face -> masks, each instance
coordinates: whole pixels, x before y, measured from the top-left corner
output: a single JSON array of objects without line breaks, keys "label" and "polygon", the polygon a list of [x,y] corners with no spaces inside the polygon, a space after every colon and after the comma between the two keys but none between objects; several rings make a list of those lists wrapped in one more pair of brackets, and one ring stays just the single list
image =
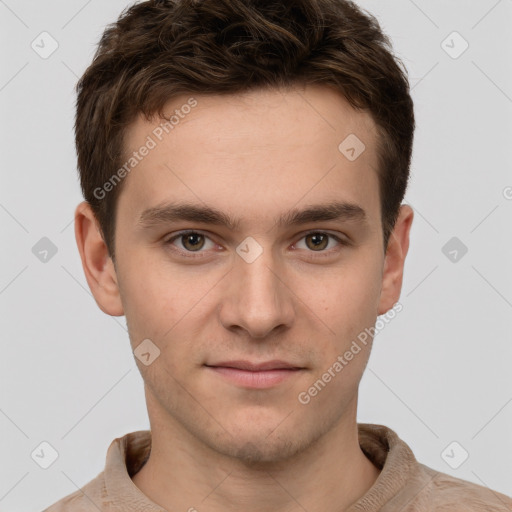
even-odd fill
[{"label": "face", "polygon": [[[96,286],[96,301],[108,314],[125,314],[133,351],[145,340],[148,365],[136,358],[145,386],[152,429],[164,424],[217,452],[251,462],[284,460],[306,448],[355,412],[358,385],[369,356],[371,338],[348,360],[344,356],[355,340],[398,300],[405,242],[400,257],[384,254],[378,185],[375,126],[369,114],[354,111],[338,93],[326,87],[309,86],[301,89],[267,90],[228,96],[194,96],[194,108],[181,108],[191,97],[174,98],[168,105],[169,117],[177,108],[183,115],[167,135],[157,128],[161,121],[138,119],[126,133],[127,158],[151,139],[156,143],[128,174],[117,205],[115,270],[110,266],[112,287]],[[341,152],[338,145],[353,133],[366,147],[356,159],[359,150]],[[267,371],[248,371],[241,364],[269,363]]]}]

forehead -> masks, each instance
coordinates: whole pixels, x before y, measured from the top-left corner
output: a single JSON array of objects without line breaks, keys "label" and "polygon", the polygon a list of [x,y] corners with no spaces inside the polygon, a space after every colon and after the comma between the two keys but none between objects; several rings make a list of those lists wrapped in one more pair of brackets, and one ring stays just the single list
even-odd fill
[{"label": "forehead", "polygon": [[[124,144],[126,162],[134,152],[139,153],[136,164],[129,172],[117,208],[122,211],[123,203],[129,204],[134,218],[147,208],[179,199],[206,204],[254,219],[265,216],[263,202],[268,213],[288,209],[303,201],[307,203],[341,200],[353,203],[364,203],[369,214],[379,215],[377,164],[377,135],[374,122],[368,113],[354,110],[338,92],[323,85],[275,90],[262,89],[240,94],[218,95],[183,95],[168,102],[165,108],[166,119],[153,118],[150,122],[140,117],[126,129]],[[151,149],[141,151],[144,146]]]}]

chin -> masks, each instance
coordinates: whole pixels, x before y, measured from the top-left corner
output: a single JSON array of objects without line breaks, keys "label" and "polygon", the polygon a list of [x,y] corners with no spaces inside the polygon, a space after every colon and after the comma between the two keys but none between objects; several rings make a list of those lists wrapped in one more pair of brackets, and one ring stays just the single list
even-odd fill
[{"label": "chin", "polygon": [[315,436],[313,432],[308,432],[303,424],[302,429],[280,417],[279,421],[259,422],[253,422],[246,420],[237,424],[235,428],[226,428],[232,435],[227,434],[210,440],[210,447],[216,451],[254,468],[259,466],[263,469],[268,466],[287,461],[301,453],[313,444],[321,434]]},{"label": "chin", "polygon": [[285,439],[269,439],[263,434],[259,440],[241,441],[234,441],[231,439],[229,446],[223,447],[218,447],[224,454],[236,459],[248,466],[264,469],[269,466],[281,462],[283,462],[292,457],[302,450],[302,446],[293,439],[283,440]]}]

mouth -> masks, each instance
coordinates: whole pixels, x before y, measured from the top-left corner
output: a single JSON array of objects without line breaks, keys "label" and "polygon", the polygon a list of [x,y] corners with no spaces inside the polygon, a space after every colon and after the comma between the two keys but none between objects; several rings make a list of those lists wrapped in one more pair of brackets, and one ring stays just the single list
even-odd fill
[{"label": "mouth", "polygon": [[282,361],[277,360],[258,363],[247,361],[240,360],[220,362],[210,365],[206,364],[205,367],[224,379],[239,386],[247,388],[268,388],[281,383],[301,373],[305,368],[301,367]]}]

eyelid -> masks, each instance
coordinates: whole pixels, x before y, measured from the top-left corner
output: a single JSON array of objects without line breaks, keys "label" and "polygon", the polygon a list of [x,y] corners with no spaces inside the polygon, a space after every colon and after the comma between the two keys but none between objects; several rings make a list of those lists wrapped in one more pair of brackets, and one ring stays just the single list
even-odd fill
[{"label": "eyelid", "polygon": [[216,243],[210,236],[201,230],[195,229],[186,229],[175,233],[171,236],[164,239],[164,245],[172,247],[172,249],[181,254],[184,254],[188,257],[204,257],[203,254],[206,254],[206,251],[201,250],[197,251],[186,251],[175,247],[173,244],[174,241],[188,234],[200,234],[214,243]]},{"label": "eyelid", "polygon": [[315,257],[328,257],[338,252],[341,248],[350,246],[351,242],[346,236],[341,233],[337,232],[336,234],[329,231],[324,230],[320,229],[312,229],[314,230],[309,230],[298,235],[299,237],[297,241],[293,245],[297,244],[307,236],[313,234],[319,234],[326,235],[338,243],[337,247],[326,250],[319,251],[307,250],[308,257],[310,255],[315,255]]},{"label": "eyelid", "polygon": [[311,229],[300,233],[296,235],[299,240],[310,234],[324,234],[329,236],[337,241],[342,244],[349,244],[350,240],[348,236],[340,232],[333,232],[327,229]]}]

